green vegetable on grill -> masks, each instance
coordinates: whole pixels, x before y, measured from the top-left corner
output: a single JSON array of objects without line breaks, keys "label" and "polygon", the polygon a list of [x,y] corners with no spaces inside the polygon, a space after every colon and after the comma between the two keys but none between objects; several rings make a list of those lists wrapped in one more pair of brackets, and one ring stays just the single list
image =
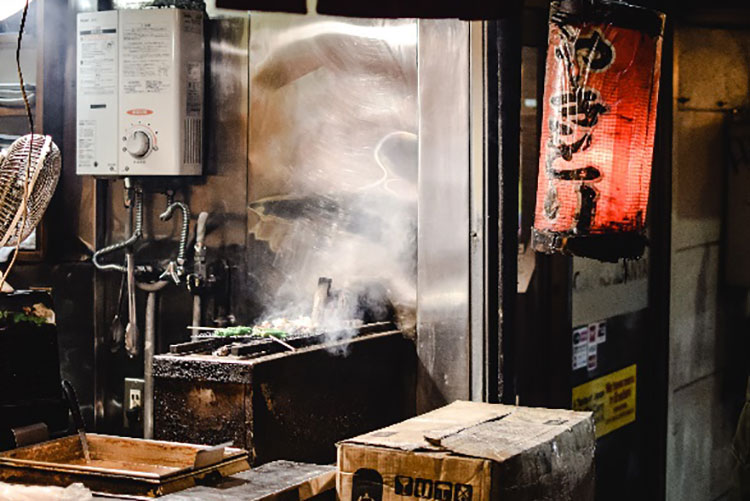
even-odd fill
[{"label": "green vegetable on grill", "polygon": [[214,335],[227,337],[238,336],[248,336],[252,335],[253,327],[239,326],[232,326],[216,330],[213,333]]},{"label": "green vegetable on grill", "polygon": [[242,326],[231,326],[214,331],[214,335],[226,337],[241,336],[272,337],[283,339],[287,337],[287,332],[278,329],[269,328]]},{"label": "green vegetable on grill", "polygon": [[274,337],[279,339],[283,339],[288,336],[287,332],[279,329],[273,328],[264,328],[255,326],[253,329],[253,335],[263,337]]}]

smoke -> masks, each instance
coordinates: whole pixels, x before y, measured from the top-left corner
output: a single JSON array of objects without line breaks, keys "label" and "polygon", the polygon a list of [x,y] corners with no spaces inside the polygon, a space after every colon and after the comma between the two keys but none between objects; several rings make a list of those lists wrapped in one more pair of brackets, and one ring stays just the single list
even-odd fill
[{"label": "smoke", "polygon": [[416,136],[400,132],[386,136],[393,144],[374,150],[384,173],[381,179],[360,190],[298,197],[293,196],[275,197],[255,202],[249,206],[259,219],[254,235],[268,235],[267,242],[274,252],[272,267],[281,272],[282,278],[271,300],[266,306],[265,319],[282,318],[292,319],[312,315],[314,293],[322,276],[331,279],[332,285],[319,328],[328,333],[331,342],[344,340],[355,333],[357,324],[396,319],[403,329],[413,328],[416,290]]},{"label": "smoke", "polygon": [[286,16],[259,14],[251,17],[250,62],[250,182],[249,199],[250,263],[252,279],[263,292],[256,293],[264,311],[261,319],[312,317],[313,298],[321,276],[333,280],[321,330],[331,333],[329,341],[341,341],[356,332],[353,324],[394,317],[402,329],[414,328],[416,298],[417,146],[417,112],[416,23],[412,20],[357,20],[316,16]]}]

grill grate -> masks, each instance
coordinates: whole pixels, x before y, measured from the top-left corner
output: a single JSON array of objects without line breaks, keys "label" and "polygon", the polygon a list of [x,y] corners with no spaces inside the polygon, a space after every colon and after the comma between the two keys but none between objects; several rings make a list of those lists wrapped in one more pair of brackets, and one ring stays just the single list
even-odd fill
[{"label": "grill grate", "polygon": [[[240,336],[224,337],[207,335],[201,338],[188,342],[170,345],[170,353],[175,355],[186,354],[211,354],[221,357],[231,356],[238,357],[257,357],[288,350],[272,339],[253,336]],[[285,342],[295,348],[302,348],[322,344],[329,340],[333,340],[341,338],[354,338],[364,335],[395,330],[396,326],[391,322],[378,322],[338,331],[317,331],[309,333],[296,333],[284,338]]]}]

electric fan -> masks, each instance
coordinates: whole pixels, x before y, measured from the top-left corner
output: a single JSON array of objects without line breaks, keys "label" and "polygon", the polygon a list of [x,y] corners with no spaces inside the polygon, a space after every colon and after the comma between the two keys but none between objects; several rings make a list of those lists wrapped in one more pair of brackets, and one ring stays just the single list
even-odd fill
[{"label": "electric fan", "polygon": [[39,134],[29,134],[16,139],[8,149],[0,152],[0,247],[16,245],[28,237],[40,221],[54,193],[61,171],[61,153],[50,137]]}]

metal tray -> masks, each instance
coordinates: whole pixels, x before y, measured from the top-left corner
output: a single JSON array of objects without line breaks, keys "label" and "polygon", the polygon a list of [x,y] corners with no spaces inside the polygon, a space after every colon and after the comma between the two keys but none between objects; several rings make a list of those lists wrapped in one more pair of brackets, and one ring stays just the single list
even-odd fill
[{"label": "metal tray", "polygon": [[89,463],[85,460],[79,437],[71,436],[0,453],[0,482],[65,486],[79,481],[95,492],[118,495],[156,497],[191,487],[199,483],[217,480],[221,477],[234,474],[249,468],[247,452],[241,449],[205,446],[92,434],[87,434],[91,457]]}]

